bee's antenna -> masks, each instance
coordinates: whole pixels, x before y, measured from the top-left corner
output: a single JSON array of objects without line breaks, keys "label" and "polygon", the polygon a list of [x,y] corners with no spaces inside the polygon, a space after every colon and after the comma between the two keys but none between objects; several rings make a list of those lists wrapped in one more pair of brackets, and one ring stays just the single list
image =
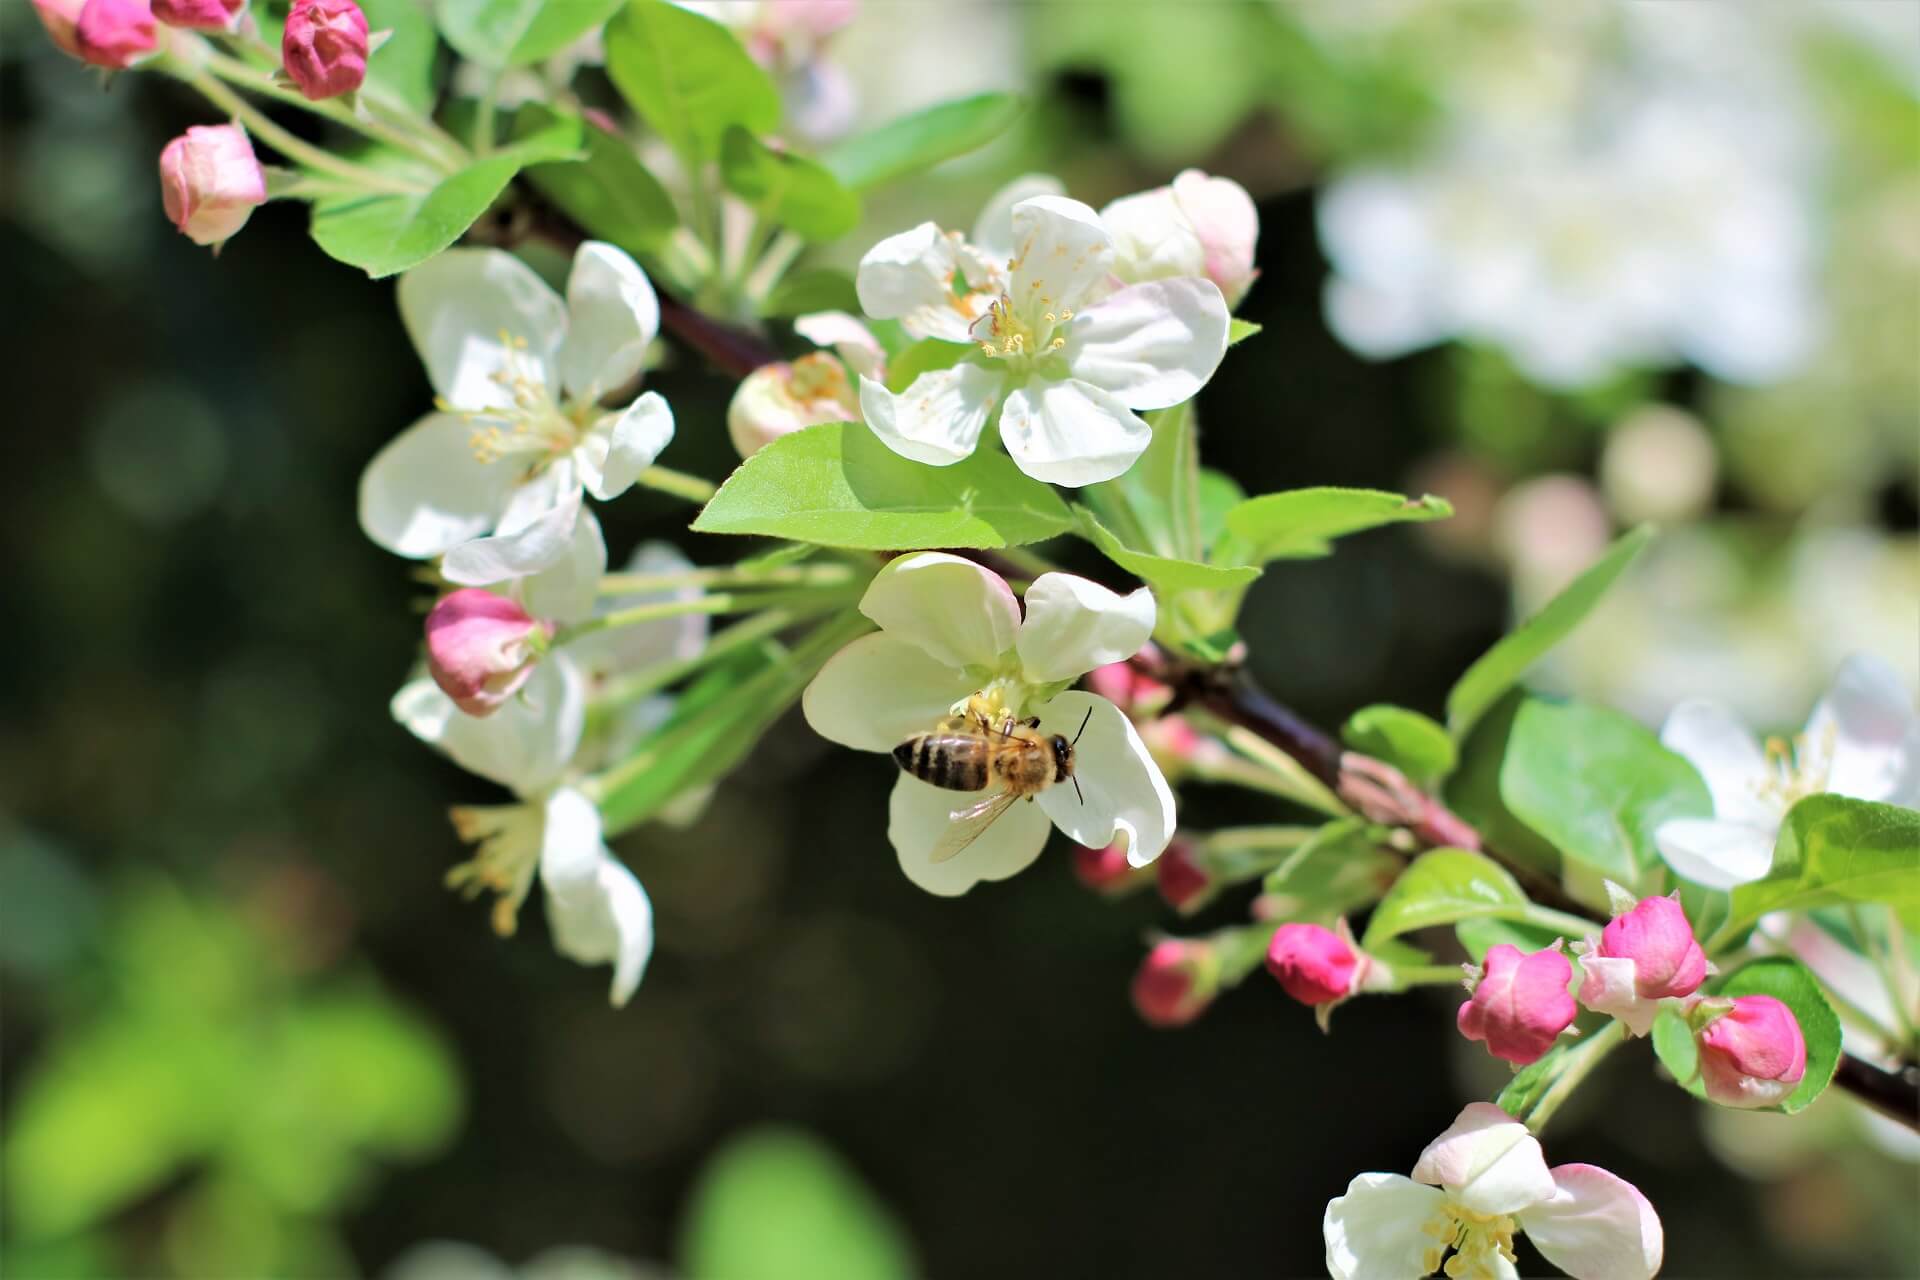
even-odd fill
[{"label": "bee's antenna", "polygon": [[1083,722],[1072,741],[1072,745],[1077,745],[1080,737],[1084,732],[1091,717],[1091,704],[1087,709]]},{"label": "bee's antenna", "polygon": [[1076,775],[1070,775],[1072,781],[1076,791],[1076,794],[1080,802],[1084,807],[1084,795],[1082,791]]}]

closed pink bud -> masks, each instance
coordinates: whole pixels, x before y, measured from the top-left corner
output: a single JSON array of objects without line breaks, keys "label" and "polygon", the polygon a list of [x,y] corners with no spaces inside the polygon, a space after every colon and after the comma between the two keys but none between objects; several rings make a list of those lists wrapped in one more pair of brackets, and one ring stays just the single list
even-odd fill
[{"label": "closed pink bud", "polygon": [[1613,919],[1602,932],[1596,956],[1633,960],[1635,989],[1645,999],[1690,996],[1706,976],[1706,957],[1679,902],[1670,897],[1652,897],[1641,900],[1629,911]]},{"label": "closed pink bud", "polygon": [[85,0],[33,0],[33,5],[39,19],[53,43],[64,52],[75,57],[81,57],[82,53],[77,36],[77,22]]},{"label": "closed pink bud", "polygon": [[1156,707],[1170,699],[1172,691],[1168,686],[1137,671],[1130,663],[1122,661],[1103,665],[1087,673],[1085,678],[1089,688],[1131,715],[1144,707]]},{"label": "closed pink bud", "polygon": [[1132,866],[1121,842],[1116,842],[1102,848],[1075,845],[1072,856],[1074,875],[1085,887],[1104,894],[1117,894],[1132,888],[1153,872]]},{"label": "closed pink bud", "polygon": [[75,42],[80,57],[92,64],[114,70],[125,69],[153,54],[157,47],[156,24],[147,0],[87,0],[79,12],[75,25]]},{"label": "closed pink bud", "polygon": [[1470,1040],[1485,1042],[1491,1055],[1520,1066],[1530,1064],[1545,1054],[1562,1031],[1574,1021],[1578,1008],[1568,990],[1572,975],[1571,961],[1557,949],[1549,948],[1527,954],[1509,944],[1496,944],[1488,950],[1483,972],[1472,987],[1472,998],[1461,1006],[1456,1019],[1460,1032]]},{"label": "closed pink bud", "polygon": [[254,209],[267,199],[264,173],[244,131],[235,125],[194,126],[167,144],[160,155],[159,170],[163,203],[167,216],[181,232],[199,244],[217,247],[241,229]]},{"label": "closed pink bud", "polygon": [[1352,946],[1348,938],[1316,924],[1290,923],[1279,926],[1270,942],[1265,963],[1268,971],[1292,999],[1312,1007],[1342,1001],[1353,993],[1363,972],[1366,957]]},{"label": "closed pink bud", "polygon": [[1191,913],[1204,904],[1213,886],[1213,879],[1197,858],[1190,842],[1176,835],[1156,863],[1156,884],[1159,894],[1166,903],[1182,913]]},{"label": "closed pink bud", "polygon": [[1217,960],[1207,943],[1191,940],[1169,939],[1156,944],[1147,954],[1131,985],[1131,999],[1140,1017],[1154,1027],[1167,1028],[1182,1026],[1196,1019],[1212,1001],[1217,981]]},{"label": "closed pink bud", "polygon": [[1723,1105],[1740,1108],[1773,1107],[1792,1094],[1805,1075],[1806,1047],[1803,1033],[1792,1011],[1781,1001],[1765,994],[1733,997],[1731,1009],[1713,1020],[1697,1035],[1700,1075],[1708,1098]]},{"label": "closed pink bud", "polygon": [[235,28],[247,4],[247,0],[152,0],[152,10],[155,17],[170,26],[207,31],[229,31]]},{"label": "closed pink bud", "polygon": [[365,80],[369,50],[369,30],[366,18],[354,0],[296,0],[286,20],[282,41],[282,58],[286,72],[307,99],[319,101],[357,90]]},{"label": "closed pink bud", "polygon": [[1189,169],[1179,174],[1171,185],[1175,201],[1192,226],[1204,253],[1204,274],[1218,286],[1231,308],[1240,301],[1258,274],[1253,264],[1259,225],[1257,209],[1247,191],[1231,179],[1210,176],[1201,171]]},{"label": "closed pink bud", "polygon": [[425,626],[429,670],[437,685],[467,714],[481,718],[494,712],[526,682],[553,632],[552,624],[533,619],[518,603],[482,589],[469,587],[444,596],[427,615]]}]

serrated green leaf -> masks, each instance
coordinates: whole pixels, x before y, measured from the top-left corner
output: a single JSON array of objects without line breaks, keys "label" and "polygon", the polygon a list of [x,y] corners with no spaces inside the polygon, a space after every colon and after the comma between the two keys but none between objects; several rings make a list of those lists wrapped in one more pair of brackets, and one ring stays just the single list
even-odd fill
[{"label": "serrated green leaf", "polygon": [[1461,743],[1460,762],[1444,784],[1444,797],[1451,808],[1478,830],[1489,847],[1500,849],[1505,858],[1550,879],[1559,879],[1561,868],[1560,852],[1510,812],[1500,795],[1500,773],[1509,747],[1514,720],[1526,696],[1515,690],[1495,704]]},{"label": "serrated green leaf", "polygon": [[1226,528],[1241,550],[1238,558],[1254,565],[1281,558],[1311,558],[1331,554],[1331,539],[1391,523],[1434,520],[1452,515],[1452,507],[1442,499],[1430,495],[1417,499],[1382,491],[1321,487],[1269,494],[1251,498],[1226,513]]},{"label": "serrated green leaf", "polygon": [[732,126],[722,136],[720,161],[722,178],[727,188],[747,201],[761,215],[811,241],[831,240],[845,234],[858,224],[861,214],[860,200],[821,165],[802,157],[772,149],[738,126]]},{"label": "serrated green leaf", "polygon": [[1658,1010],[1649,1035],[1655,1055],[1681,1085],[1699,1096],[1704,1093],[1696,1079],[1698,1072],[1698,1048],[1686,1018],[1675,1009],[1669,1007]]},{"label": "serrated green leaf", "polygon": [[1614,542],[1604,554],[1528,620],[1497,643],[1468,668],[1450,692],[1447,704],[1448,728],[1458,738],[1463,737],[1479,717],[1582,620],[1652,538],[1653,528],[1642,525]]},{"label": "serrated green leaf", "polygon": [[781,102],[774,84],[725,26],[663,0],[631,0],[607,25],[605,39],[608,73],[624,98],[683,158],[708,159],[717,156],[720,140],[729,126],[737,125],[756,134],[773,132],[781,120]]},{"label": "serrated green leaf", "polygon": [[1231,319],[1228,338],[1228,347],[1233,346],[1248,338],[1252,337],[1263,331],[1262,325],[1236,317]]},{"label": "serrated green leaf", "polygon": [[1565,1058],[1575,1045],[1569,1042],[1562,1042],[1554,1046],[1543,1056],[1520,1070],[1497,1096],[1494,1103],[1510,1116],[1523,1115],[1535,1105],[1558,1077],[1563,1067]]},{"label": "serrated green leaf", "polygon": [[662,244],[678,224],[678,213],[669,193],[639,160],[627,143],[576,117],[537,103],[522,106],[514,119],[513,136],[516,141],[565,129],[583,158],[576,162],[534,164],[523,175],[533,186],[595,237],[637,254],[650,252]]},{"label": "serrated green leaf", "polygon": [[784,278],[769,296],[761,309],[761,314],[769,318],[798,316],[816,312],[841,311],[858,315],[861,311],[853,277],[844,271],[828,268],[819,268],[794,273]]},{"label": "serrated green leaf", "polygon": [[1206,591],[1244,587],[1261,575],[1258,568],[1243,566],[1223,567],[1154,555],[1126,547],[1114,534],[1105,528],[1088,507],[1075,506],[1082,533],[1109,559],[1155,589],[1156,595],[1169,595],[1186,591]]},{"label": "serrated green leaf", "polygon": [[404,271],[429,259],[451,245],[489,208],[523,163],[517,155],[495,155],[446,178],[420,194],[372,194],[332,198],[315,203],[310,228],[314,241],[330,256],[379,278]]},{"label": "serrated green leaf", "polygon": [[828,423],[786,435],[755,454],[735,471],[692,525],[699,532],[767,535],[842,547],[879,550],[942,547],[990,548],[1025,544],[1058,535],[1072,526],[1072,514],[1050,487],[1025,475],[1007,456],[984,448],[953,466],[933,467],[899,457],[859,424]]},{"label": "serrated green leaf", "polygon": [[1500,772],[1500,794],[1508,810],[1570,859],[1638,893],[1658,891],[1662,865],[1653,837],[1660,824],[1671,819],[1712,815],[1712,798],[1689,762],[1663,746],[1650,730],[1620,713],[1587,705],[1529,698],[1517,708]]},{"label": "serrated green leaf", "polygon": [[913,343],[889,360],[887,367],[886,387],[896,394],[904,394],[916,379],[924,373],[951,368],[959,363],[972,353],[972,349],[964,345],[931,339],[923,339]]},{"label": "serrated green leaf", "polygon": [[1481,854],[1462,849],[1442,848],[1423,854],[1406,869],[1372,914],[1363,941],[1363,946],[1419,928],[1483,916],[1521,918],[1531,904],[1517,882],[1503,869]]},{"label": "serrated green leaf", "polygon": [[448,43],[467,60],[495,69],[535,62],[551,57],[609,18],[624,0],[438,0],[434,6],[437,23]]},{"label": "serrated green leaf", "polygon": [[1779,832],[1771,866],[1766,877],[1732,889],[1730,928],[1746,927],[1770,911],[1878,901],[1905,912],[1920,906],[1920,814],[1910,809],[1835,795],[1817,795],[1800,800],[1789,812]]},{"label": "serrated green leaf", "polygon": [[936,164],[979,148],[1006,130],[1026,108],[1021,99],[1006,93],[986,93],[939,104],[894,120],[871,131],[842,140],[824,152],[820,161],[848,187],[857,191],[918,173]]},{"label": "serrated green leaf", "polygon": [[1352,714],[1343,727],[1342,736],[1350,747],[1394,766],[1426,788],[1451,773],[1457,762],[1457,748],[1442,726],[1420,713],[1392,705],[1374,704]]},{"label": "serrated green leaf", "polygon": [[1812,973],[1798,961],[1784,957],[1770,957],[1754,961],[1708,984],[1713,994],[1726,996],[1769,995],[1789,1006],[1800,1026],[1807,1048],[1805,1075],[1796,1090],[1776,1108],[1764,1108],[1792,1114],[1805,1108],[1824,1091],[1836,1070],[1841,1052],[1840,1022]]}]

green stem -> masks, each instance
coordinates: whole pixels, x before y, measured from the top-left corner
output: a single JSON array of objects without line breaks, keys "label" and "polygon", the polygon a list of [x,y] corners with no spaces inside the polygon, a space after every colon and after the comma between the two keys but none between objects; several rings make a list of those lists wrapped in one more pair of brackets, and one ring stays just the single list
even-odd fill
[{"label": "green stem", "polygon": [[588,635],[617,628],[676,617],[754,612],[765,609],[781,609],[818,603],[831,607],[858,597],[861,591],[849,592],[844,589],[804,589],[802,590],[716,593],[685,600],[674,600],[641,605],[604,614],[558,630],[552,644],[558,647]]},{"label": "green stem", "polygon": [[296,91],[286,89],[246,63],[208,49],[204,64],[216,76],[262,96],[302,108],[365,136],[411,154],[446,172],[453,172],[464,166],[468,158],[463,150],[452,155],[435,140],[410,133],[378,120],[356,114],[336,100],[311,101]]},{"label": "green stem", "polygon": [[838,563],[800,566],[781,566],[757,570],[735,567],[693,570],[664,574],[614,573],[602,575],[598,591],[602,595],[620,595],[669,590],[687,587],[782,585],[837,586],[852,583],[860,574],[852,565]]},{"label": "green stem", "polygon": [[[1847,906],[1848,919],[1861,953],[1871,963],[1887,992],[1894,1019],[1898,1025],[1900,1038],[1889,1043],[1899,1043],[1911,1050],[1917,1040],[1914,1023],[1906,1007],[1900,982],[1896,978],[1893,956],[1887,945],[1873,934],[1859,905],[1851,903]],[[1890,923],[1890,930],[1896,934],[1902,928],[1896,916]]]},{"label": "green stem", "polygon": [[1417,966],[1390,965],[1396,991],[1420,985],[1449,985],[1462,983],[1465,975],[1460,965]]},{"label": "green stem", "polygon": [[424,195],[425,188],[398,180],[344,160],[295,136],[271,120],[220,81],[202,70],[180,76],[217,107],[245,125],[250,132],[284,155],[313,169],[351,182],[361,189],[395,194]]},{"label": "green stem", "polygon": [[1280,851],[1294,849],[1317,834],[1318,828],[1298,825],[1276,825],[1219,829],[1207,835],[1203,843],[1210,852],[1232,853],[1271,850]]},{"label": "green stem", "polygon": [[805,241],[793,232],[781,229],[773,238],[765,252],[747,275],[744,282],[745,296],[756,311],[778,284],[794,260],[805,246]]},{"label": "green stem", "polygon": [[1571,942],[1596,934],[1602,926],[1587,918],[1529,903],[1524,912],[1524,919],[1543,928],[1558,931]]},{"label": "green stem", "polygon": [[484,157],[491,153],[494,143],[497,100],[502,75],[496,74],[489,78],[486,88],[479,99],[472,124],[470,146],[476,156]]},{"label": "green stem", "polygon": [[1058,568],[1044,557],[1022,547],[1006,547],[993,550],[990,554],[992,558],[1014,567],[1032,577],[1037,577],[1050,572],[1057,572]]},{"label": "green stem", "polygon": [[621,708],[672,686],[724,656],[771,638],[810,613],[807,609],[788,609],[768,611],[714,633],[698,654],[685,659],[654,665],[616,679],[593,701],[589,714],[596,719],[602,719]]},{"label": "green stem", "polygon": [[659,466],[650,466],[642,471],[636,480],[641,486],[684,499],[698,505],[703,505],[710,501],[718,488],[701,477]]},{"label": "green stem", "polygon": [[1610,1053],[1624,1042],[1625,1025],[1617,1020],[1610,1020],[1604,1027],[1567,1053],[1559,1075],[1534,1106],[1526,1119],[1527,1126],[1535,1135],[1541,1134],[1553,1115],[1579,1085]]},{"label": "green stem", "polygon": [[1344,816],[1349,812],[1339,798],[1294,758],[1256,733],[1239,725],[1222,726],[1221,736],[1232,748],[1254,764],[1270,781],[1263,788],[1242,776],[1240,783],[1287,797],[1307,807],[1332,816]]}]

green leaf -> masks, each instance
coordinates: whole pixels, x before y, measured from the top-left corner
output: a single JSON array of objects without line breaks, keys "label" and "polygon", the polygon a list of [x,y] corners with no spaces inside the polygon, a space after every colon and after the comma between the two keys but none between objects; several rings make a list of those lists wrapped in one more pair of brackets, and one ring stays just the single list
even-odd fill
[{"label": "green leaf", "polygon": [[1483,916],[1522,918],[1530,905],[1519,885],[1506,871],[1482,855],[1464,849],[1442,848],[1423,854],[1406,869],[1372,914],[1363,941],[1364,946],[1419,928]]},{"label": "green leaf", "polygon": [[1663,746],[1652,732],[1627,716],[1602,708],[1530,697],[1517,709],[1500,772],[1500,793],[1509,811],[1574,861],[1638,893],[1658,891],[1662,868],[1653,833],[1665,820],[1712,815],[1712,799],[1692,764]]},{"label": "green leaf", "polygon": [[979,148],[1006,130],[1026,107],[1020,98],[1007,93],[986,93],[943,103],[897,119],[868,132],[845,139],[823,152],[821,162],[849,188],[859,191],[923,171],[936,164]]},{"label": "green leaf", "polygon": [[827,311],[841,311],[858,315],[861,311],[853,277],[844,271],[828,268],[819,268],[799,272],[786,276],[772,292],[761,309],[761,315],[768,317],[789,317]]},{"label": "green leaf", "polygon": [[721,176],[728,189],[745,199],[763,216],[811,241],[833,240],[857,226],[861,215],[860,200],[826,169],[809,159],[769,148],[746,130],[736,126],[728,128],[721,143]]},{"label": "green leaf", "polygon": [[1838,1065],[1841,1049],[1840,1022],[1812,973],[1798,961],[1783,956],[1756,960],[1709,984],[1713,994],[1727,996],[1766,994],[1789,1006],[1799,1024],[1807,1046],[1806,1074],[1795,1091],[1776,1108],[1764,1108],[1790,1114],[1803,1110],[1827,1087]]},{"label": "green leaf", "polygon": [[1575,1047],[1575,1043],[1563,1042],[1555,1045],[1548,1053],[1519,1071],[1497,1096],[1494,1103],[1510,1116],[1523,1115],[1535,1105],[1560,1074],[1566,1055]]},{"label": "green leaf", "polygon": [[1349,747],[1390,764],[1424,787],[1429,787],[1452,772],[1457,762],[1457,748],[1443,727],[1420,713],[1387,704],[1374,704],[1352,714],[1341,732]]},{"label": "green leaf", "polygon": [[1258,334],[1264,330],[1262,325],[1235,317],[1230,322],[1228,341],[1230,347]]},{"label": "green leaf", "polygon": [[1541,925],[1496,917],[1486,916],[1458,921],[1454,927],[1456,938],[1475,963],[1483,963],[1487,951],[1494,945],[1507,944],[1529,953],[1551,946],[1554,941],[1565,936],[1561,931]]},{"label": "green leaf", "polygon": [[1257,564],[1280,558],[1312,558],[1331,554],[1331,539],[1386,524],[1409,521],[1426,521],[1451,516],[1450,504],[1431,495],[1416,499],[1382,491],[1321,487],[1269,494],[1249,499],[1226,513],[1226,526],[1233,539],[1246,549],[1240,555],[1249,563]]},{"label": "green leaf", "polygon": [[844,1162],[816,1139],[798,1131],[762,1128],[732,1139],[707,1163],[696,1184],[680,1242],[680,1265],[690,1280],[904,1280],[917,1272],[905,1235],[887,1211]]},{"label": "green leaf", "polygon": [[1656,1057],[1673,1075],[1676,1081],[1698,1096],[1703,1096],[1703,1090],[1696,1079],[1698,1072],[1698,1048],[1685,1016],[1669,1006],[1656,1013],[1650,1036]]},{"label": "green leaf", "polygon": [[1500,777],[1518,710],[1526,701],[1524,693],[1515,690],[1499,701],[1461,742],[1460,763],[1444,783],[1445,798],[1450,807],[1480,832],[1487,846],[1501,850],[1505,858],[1553,880],[1561,876],[1562,860],[1559,851],[1509,810],[1501,796]]},{"label": "green leaf", "polygon": [[[423,116],[431,112],[436,97],[434,75],[439,44],[435,27],[427,12],[414,0],[362,0],[361,7],[371,30],[392,33],[367,61],[367,83],[375,92],[383,92]],[[277,48],[279,40],[277,32],[269,40]]]},{"label": "green leaf", "polygon": [[554,55],[603,22],[619,8],[623,0],[435,0],[435,18],[448,43],[467,60],[495,69],[541,61]]},{"label": "green leaf", "polygon": [[1465,672],[1449,694],[1447,705],[1448,728],[1457,738],[1463,737],[1479,717],[1582,620],[1654,535],[1651,526],[1641,526],[1615,541],[1609,550],[1528,620],[1489,649]]},{"label": "green leaf", "polygon": [[922,339],[911,344],[888,362],[886,382],[887,388],[896,394],[903,394],[922,373],[952,368],[972,353],[970,348],[964,345],[931,339]]},{"label": "green leaf", "polygon": [[1128,548],[1102,524],[1089,508],[1077,505],[1074,509],[1084,535],[1113,562],[1154,588],[1156,595],[1168,595],[1186,591],[1202,591],[1243,587],[1260,576],[1259,568],[1244,566],[1220,567],[1197,562],[1160,556]]},{"label": "green leaf", "polygon": [[640,162],[628,144],[579,118],[533,102],[521,107],[514,120],[513,138],[518,141],[563,131],[584,158],[580,161],[533,165],[523,175],[538,190],[594,236],[635,253],[647,253],[662,245],[678,223],[678,214],[670,194]]},{"label": "green leaf", "polygon": [[880,550],[937,547],[1004,547],[1043,540],[1070,529],[1073,516],[1050,487],[1025,475],[1006,455],[985,449],[952,466],[932,467],[899,457],[860,424],[828,423],[788,434],[753,455],[733,473],[691,527],[700,532],[766,535],[841,547]]},{"label": "green leaf", "polygon": [[781,104],[776,86],[724,26],[663,0],[632,0],[607,25],[605,38],[608,73],[625,100],[684,158],[703,159],[715,156],[727,127],[737,125],[757,134],[775,131],[781,120]]},{"label": "green leaf", "polygon": [[1789,908],[1803,909],[1848,903],[1879,902],[1906,912],[1920,906],[1920,814],[1910,809],[1835,795],[1816,795],[1798,801],[1789,812],[1778,836],[1771,868],[1765,878],[1733,888],[1730,928],[1744,927],[1768,912]]},{"label": "green leaf", "polygon": [[1401,866],[1398,856],[1378,846],[1364,821],[1355,817],[1329,821],[1263,878],[1262,894],[1275,908],[1276,917],[1291,919],[1330,919],[1378,900],[1393,881]]},{"label": "green leaf", "polygon": [[421,194],[374,194],[340,197],[316,202],[311,215],[311,233],[318,246],[331,257],[362,269],[374,279],[394,274],[420,264],[453,244],[491,205],[518,171],[523,159],[517,155],[495,155],[447,177]]}]

